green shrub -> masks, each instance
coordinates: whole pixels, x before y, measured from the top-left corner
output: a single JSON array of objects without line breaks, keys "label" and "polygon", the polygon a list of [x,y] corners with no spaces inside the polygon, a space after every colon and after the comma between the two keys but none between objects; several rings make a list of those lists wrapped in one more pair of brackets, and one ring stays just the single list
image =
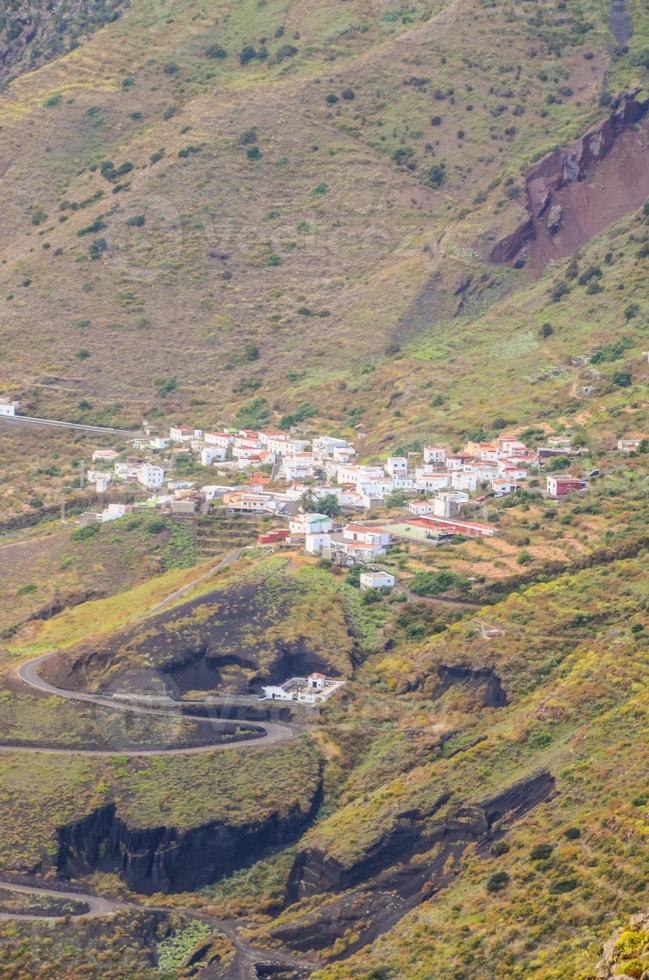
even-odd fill
[{"label": "green shrub", "polygon": [[215,44],[210,46],[206,49],[205,54],[207,57],[219,60],[222,60],[226,58],[228,53],[225,48],[218,44]]},{"label": "green shrub", "polygon": [[487,892],[495,893],[504,890],[509,883],[510,877],[506,871],[498,871],[491,874],[487,880],[486,885]]},{"label": "green shrub", "polygon": [[82,542],[93,538],[100,532],[100,525],[97,523],[93,523],[75,529],[71,534],[71,540],[75,542]]},{"label": "green shrub", "polygon": [[566,877],[555,881],[551,884],[549,890],[551,894],[563,894],[575,890],[579,885],[578,879],[574,877]]},{"label": "green shrub", "polygon": [[445,164],[441,162],[431,165],[428,169],[426,175],[426,181],[428,185],[434,188],[438,188],[443,184],[446,175],[445,170]]},{"label": "green shrub", "polygon": [[534,846],[530,852],[530,858],[534,861],[545,860],[550,857],[554,849],[552,844],[548,843],[541,843]]}]

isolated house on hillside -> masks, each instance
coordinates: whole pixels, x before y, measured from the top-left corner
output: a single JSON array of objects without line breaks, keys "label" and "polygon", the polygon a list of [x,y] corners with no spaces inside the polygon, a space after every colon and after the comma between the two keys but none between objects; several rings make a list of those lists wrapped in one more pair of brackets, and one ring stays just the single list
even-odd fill
[{"label": "isolated house on hillside", "polygon": [[555,498],[559,498],[575,492],[581,491],[587,488],[587,482],[583,480],[570,475],[547,475],[547,491],[549,495]]}]

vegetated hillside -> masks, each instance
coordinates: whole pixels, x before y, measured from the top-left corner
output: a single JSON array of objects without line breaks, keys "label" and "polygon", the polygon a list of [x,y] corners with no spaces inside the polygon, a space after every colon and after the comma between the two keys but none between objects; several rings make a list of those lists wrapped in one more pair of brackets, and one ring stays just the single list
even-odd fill
[{"label": "vegetated hillside", "polygon": [[[642,908],[647,856],[642,834],[647,785],[641,741],[644,737],[647,588],[644,555],[529,588],[493,610],[481,610],[422,648],[429,685],[425,692],[411,694],[401,725],[376,743],[367,762],[352,774],[342,792],[342,805],[303,837],[288,883],[289,908],[267,927],[272,935],[302,950],[314,949],[344,960],[315,972],[318,978],[385,977],[532,976],[555,978],[586,976],[614,922]],[[438,691],[441,664],[493,668],[503,680],[509,703],[497,708],[480,707],[463,674],[456,675],[454,700]],[[431,751],[431,723],[448,726],[441,747]],[[478,641],[480,621],[499,628],[489,640]],[[389,659],[376,667],[384,679],[394,670]],[[457,640],[465,655],[458,659],[451,647]]]},{"label": "vegetated hillside", "polygon": [[48,671],[63,687],[137,691],[139,673],[150,683],[150,673],[156,673],[160,685],[182,695],[198,691],[241,694],[260,690],[261,684],[280,683],[292,676],[303,676],[315,670],[347,679],[364,654],[369,632],[361,618],[357,590],[312,571],[287,568],[285,561],[274,559],[234,573],[230,581],[185,602],[181,602],[123,630],[100,637],[83,638],[83,642],[52,664]]},{"label": "vegetated hillside", "polygon": [[75,48],[96,30],[118,18],[121,6],[125,6],[124,0],[57,0],[51,3],[44,0],[8,0],[0,13],[0,86],[24,71],[30,70]]},{"label": "vegetated hillside", "polygon": [[[354,2],[282,4],[176,3],[172,9],[138,0],[120,16],[71,53],[12,83],[0,102],[6,168],[0,191],[3,214],[2,317],[6,381],[25,397],[26,409],[101,419],[108,407],[114,419],[136,420],[143,415],[191,413],[199,421],[243,405],[242,421],[298,410],[343,424],[362,410],[352,392],[361,370],[386,362],[392,374],[396,348],[411,343],[453,344],[481,311],[526,282],[526,274],[486,263],[491,246],[519,220],[523,199],[522,167],[578,135],[607,113],[608,95],[643,78],[644,17],[636,10],[628,54],[617,49],[603,12],[574,3],[507,7],[468,0],[450,4],[417,3],[402,11]],[[509,344],[513,329],[498,318],[498,342]],[[58,386],[32,387],[47,378]]]}]

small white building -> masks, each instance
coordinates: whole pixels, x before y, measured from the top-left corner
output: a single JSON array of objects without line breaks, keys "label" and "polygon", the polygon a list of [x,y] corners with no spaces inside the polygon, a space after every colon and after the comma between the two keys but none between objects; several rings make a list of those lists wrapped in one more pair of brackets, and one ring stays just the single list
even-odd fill
[{"label": "small white building", "polygon": [[161,451],[166,449],[170,444],[171,440],[167,438],[159,436],[154,436],[149,441],[149,448],[155,451]]},{"label": "small white building", "polygon": [[408,461],[406,457],[389,457],[386,462],[385,466],[385,470],[388,475],[394,478],[396,476],[404,476],[408,474]]},{"label": "small white building", "polygon": [[283,456],[280,469],[280,477],[287,481],[295,481],[313,477],[319,465],[312,452],[301,452],[299,453]]},{"label": "small white building", "polygon": [[435,471],[432,467],[426,466],[424,467],[418,467],[415,471],[415,489],[426,492],[434,492],[448,488],[450,485],[451,475],[449,471]]},{"label": "small white building", "polygon": [[345,439],[328,436],[321,436],[313,440],[312,446],[315,457],[320,460],[324,460],[333,458],[335,449],[350,448]]},{"label": "small white building", "polygon": [[267,685],[263,687],[263,695],[262,700],[270,700],[291,701],[308,704],[314,704],[321,701],[325,701],[338,689],[343,685],[344,681],[328,677],[319,672],[315,672],[306,677],[298,677],[290,678],[280,685]]},{"label": "small white building", "polygon": [[88,470],[86,476],[89,483],[94,483],[97,492],[102,493],[106,492],[112,480],[113,475],[112,472],[104,470]]},{"label": "small white building", "polygon": [[170,441],[179,443],[191,441],[194,437],[196,431],[190,427],[183,425],[178,426],[171,426],[169,432]]},{"label": "small white building", "polygon": [[467,491],[470,493],[476,490],[478,482],[478,474],[469,470],[454,470],[451,474],[451,486],[454,490],[461,491]]},{"label": "small white building", "polygon": [[149,489],[157,489],[161,487],[164,481],[164,470],[160,467],[145,461],[137,469],[136,476],[137,482]]},{"label": "small white building", "polygon": [[425,446],[423,450],[423,460],[425,464],[431,464],[436,466],[440,466],[444,465],[446,458],[446,449],[438,446]]},{"label": "small white building", "polygon": [[0,416],[11,417],[16,416],[20,403],[18,400],[4,399],[0,399]]},{"label": "small white building", "polygon": [[359,581],[361,591],[384,589],[392,589],[395,584],[395,577],[387,572],[381,571],[367,571],[361,573]]},{"label": "small white building", "polygon": [[226,450],[234,443],[234,435],[226,432],[204,432],[204,441],[207,445],[218,446]]},{"label": "small white building", "polygon": [[307,532],[305,535],[305,552],[312,555],[318,555],[323,554],[325,550],[330,548],[331,544],[331,534],[328,532]]},{"label": "small white building", "polygon": [[332,519],[326,515],[315,512],[298,513],[289,520],[289,528],[291,535],[318,534],[331,532],[332,527]]},{"label": "small white building", "polygon": [[496,496],[504,496],[513,492],[518,488],[518,484],[512,480],[504,478],[499,478],[490,481],[490,486]]},{"label": "small white building", "polygon": [[622,438],[617,440],[617,448],[619,452],[629,453],[637,451],[643,439],[641,438]]},{"label": "small white building", "polygon": [[356,455],[356,451],[354,447],[350,445],[343,446],[338,446],[333,449],[333,460],[338,463],[344,464],[352,461]]},{"label": "small white building", "polygon": [[343,529],[343,539],[347,541],[377,546],[381,548],[387,547],[390,543],[391,537],[389,533],[385,528],[364,524],[352,524],[346,525]]},{"label": "small white building", "polygon": [[469,496],[466,492],[456,491],[442,491],[433,500],[433,514],[438,517],[445,518],[451,518],[456,516],[459,512],[462,506],[469,500]]},{"label": "small white building", "polygon": [[112,521],[124,517],[127,512],[127,506],[119,503],[111,503],[101,512],[100,517],[101,522],[104,523]]},{"label": "small white building", "polygon": [[206,466],[210,466],[217,462],[222,462],[226,460],[227,450],[225,447],[216,445],[205,445],[200,451],[200,457],[201,465]]},{"label": "small white building", "polygon": [[92,455],[92,462],[112,462],[118,458],[119,454],[116,450],[110,449],[96,449]]}]

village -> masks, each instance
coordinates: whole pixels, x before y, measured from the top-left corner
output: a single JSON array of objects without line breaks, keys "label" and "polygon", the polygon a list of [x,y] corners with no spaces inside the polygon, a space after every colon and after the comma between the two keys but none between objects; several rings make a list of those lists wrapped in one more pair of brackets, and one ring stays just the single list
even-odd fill
[{"label": "village", "polygon": [[[172,425],[165,434],[153,434],[145,422],[142,435],[131,441],[127,450],[95,448],[84,475],[104,506],[81,515],[81,523],[108,523],[134,510],[156,510],[165,514],[184,516],[219,511],[236,515],[255,515],[269,519],[272,526],[260,533],[256,543],[263,548],[296,547],[308,554],[344,566],[367,566],[383,558],[394,539],[434,546],[454,538],[490,538],[498,529],[480,517],[486,500],[507,496],[530,485],[554,500],[587,491],[589,478],[597,478],[598,471],[576,475],[563,469],[554,472],[551,462],[558,458],[578,470],[583,449],[572,447],[569,436],[548,436],[547,445],[531,449],[517,437],[505,434],[490,442],[468,442],[459,452],[442,445],[424,445],[422,450],[377,461],[359,461],[359,449],[346,439],[334,436],[244,429],[205,431],[185,425]],[[214,472],[215,480],[207,482],[178,474],[188,463],[200,474],[205,468]],[[386,588],[392,584],[383,572],[375,581],[366,575],[362,588]],[[624,455],[635,451],[643,440],[619,439],[617,450]],[[131,488],[133,502],[109,501],[116,489]],[[366,437],[359,431],[358,444]],[[138,500],[138,491],[148,492]]]}]

